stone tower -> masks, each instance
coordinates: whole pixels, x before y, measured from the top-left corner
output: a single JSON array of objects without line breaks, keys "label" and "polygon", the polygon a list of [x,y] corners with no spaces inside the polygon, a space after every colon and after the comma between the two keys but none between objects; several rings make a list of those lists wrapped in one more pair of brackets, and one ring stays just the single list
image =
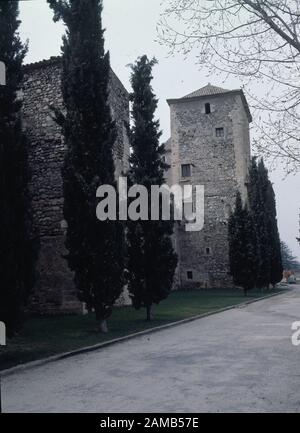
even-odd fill
[{"label": "stone tower", "polygon": [[[65,147],[60,127],[52,119],[49,104],[63,110],[63,100],[61,90],[62,61],[60,57],[53,57],[49,59],[24,66],[23,101],[22,113],[24,130],[29,140],[29,160],[32,177],[30,187],[31,192],[35,227],[40,237],[40,249],[37,267],[37,281],[31,301],[30,308],[33,312],[46,314],[69,313],[77,313],[82,310],[82,306],[77,299],[73,279],[73,274],[68,268],[67,263],[63,256],[66,252],[64,248],[64,238],[66,227],[63,217],[63,195],[61,170],[64,158]],[[129,94],[111,69],[109,88],[109,100],[112,116],[116,123],[117,131],[117,138],[114,149],[114,157],[117,177],[128,169],[129,151],[129,141],[127,133],[127,128],[129,121]]]},{"label": "stone tower", "polygon": [[176,285],[183,288],[196,287],[228,287],[231,283],[231,279],[228,273],[229,269],[228,250],[228,218],[235,202],[236,190],[240,191],[244,200],[247,196],[246,184],[250,155],[249,124],[252,119],[246,99],[242,90],[226,90],[209,84],[204,87],[180,99],[171,99],[167,101],[170,107],[171,115],[171,137],[166,145],[166,161],[170,166],[167,175],[168,184],[183,184],[204,185],[205,191],[204,226],[202,230],[197,232],[186,232],[184,222],[177,225],[175,231],[174,241],[179,260],[177,271]]}]

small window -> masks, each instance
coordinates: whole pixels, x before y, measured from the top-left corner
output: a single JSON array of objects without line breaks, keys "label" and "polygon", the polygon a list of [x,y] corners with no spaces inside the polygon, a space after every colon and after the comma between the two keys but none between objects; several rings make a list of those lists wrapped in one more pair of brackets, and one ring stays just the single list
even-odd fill
[{"label": "small window", "polygon": [[205,103],[205,114],[210,114],[211,112],[211,108],[210,103]]},{"label": "small window", "polygon": [[191,271],[187,271],[187,279],[189,280],[193,280],[193,272]]},{"label": "small window", "polygon": [[207,247],[206,250],[206,255],[210,255],[211,251],[209,247]]},{"label": "small window", "polygon": [[224,137],[224,128],[216,128],[216,137]]},{"label": "small window", "polygon": [[181,167],[181,173],[182,177],[191,177],[191,165],[189,164],[183,164]]},{"label": "small window", "polygon": [[230,205],[231,204],[226,204],[224,210],[226,220],[227,219],[229,219],[232,213],[232,209]]}]

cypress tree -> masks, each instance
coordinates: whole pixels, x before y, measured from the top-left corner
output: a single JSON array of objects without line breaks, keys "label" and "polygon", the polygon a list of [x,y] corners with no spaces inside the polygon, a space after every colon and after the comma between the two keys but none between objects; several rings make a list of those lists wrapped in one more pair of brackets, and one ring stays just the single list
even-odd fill
[{"label": "cypress tree", "polygon": [[268,187],[268,183],[264,173],[261,167],[258,168],[256,158],[253,156],[249,173],[248,193],[249,201],[249,206],[254,222],[254,227],[256,236],[258,265],[257,272],[257,287],[260,288],[266,287],[269,285],[271,277],[270,246],[270,239],[268,223],[268,216],[266,208],[266,191]]},{"label": "cypress tree", "polygon": [[274,285],[282,279],[282,266],[279,234],[278,230],[276,208],[275,196],[273,188],[268,176],[268,172],[262,159],[257,163],[255,156],[250,167],[248,188],[249,204],[253,219],[257,243],[257,255],[258,259],[257,278],[257,287],[262,288],[267,287],[271,284]]},{"label": "cypress tree", "polygon": [[230,216],[228,228],[229,238],[229,250],[230,272],[233,278],[234,284],[243,288],[246,296],[248,291],[256,286],[257,263],[257,245],[253,218],[246,205],[243,207],[241,196],[238,191],[236,198],[235,209],[231,216]]},{"label": "cypress tree", "polygon": [[[129,290],[135,308],[145,307],[147,312],[147,320],[151,320],[151,310],[153,304],[157,304],[168,296],[172,286],[173,278],[177,262],[177,257],[173,250],[171,238],[173,231],[173,221],[150,221],[150,213],[151,205],[149,201],[148,210],[148,220],[130,221],[128,225],[128,250]],[[159,129],[159,121],[155,120],[155,112],[158,102],[153,92],[151,84],[153,67],[156,63],[155,59],[149,60],[146,56],[142,56],[132,67],[131,81],[133,92],[131,96],[133,125],[131,133],[131,140],[132,152],[130,160],[131,166],[129,177],[131,184],[137,184],[145,186],[150,197],[151,184],[161,186],[164,182],[164,171],[168,166],[163,162],[164,146],[159,144],[161,133]]]},{"label": "cypress tree", "polygon": [[281,255],[280,239],[278,229],[275,195],[272,184],[268,177],[268,171],[265,166],[263,160],[261,159],[258,165],[258,172],[260,176],[260,187],[262,190],[263,203],[265,204],[265,210],[267,222],[266,228],[268,236],[268,243],[270,266],[270,274],[269,282],[274,288],[274,285],[282,280],[282,275],[283,271]]},{"label": "cypress tree", "polygon": [[54,12],[54,21],[62,19],[68,30],[63,39],[63,65],[62,88],[66,116],[60,115],[59,120],[62,125],[67,149],[63,170],[64,204],[64,216],[68,226],[66,238],[67,258],[69,266],[75,273],[75,283],[78,290],[80,300],[85,301],[89,308],[94,308],[100,330],[105,332],[107,328],[106,319],[111,315],[113,304],[120,295],[123,285],[123,249],[122,226],[116,221],[99,221],[96,217],[96,189],[104,183],[115,187],[113,149],[116,138],[116,127],[112,119],[108,99],[108,88],[110,69],[109,53],[104,50],[104,32],[101,19],[103,6],[103,0],[71,0],[63,2],[58,0],[47,0]]},{"label": "cypress tree", "polygon": [[21,88],[22,76],[22,65],[27,49],[26,45],[23,45],[19,37],[18,30],[20,23],[18,18],[19,10],[17,1],[0,2],[0,60],[6,65],[6,85],[0,87],[0,223],[0,320],[6,323],[8,335],[12,335],[21,328],[24,309],[34,282],[34,268],[37,252],[37,244],[32,227],[32,216],[28,189],[29,175],[27,148],[27,143],[22,132],[21,115],[21,102],[18,98],[18,92]]}]

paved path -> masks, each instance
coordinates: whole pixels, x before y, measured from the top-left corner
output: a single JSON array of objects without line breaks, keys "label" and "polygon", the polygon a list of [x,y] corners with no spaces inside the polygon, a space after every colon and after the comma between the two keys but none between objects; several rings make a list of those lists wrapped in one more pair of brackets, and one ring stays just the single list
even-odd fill
[{"label": "paved path", "polygon": [[291,323],[300,320],[300,285],[292,292],[252,304],[244,308],[237,308],[183,325],[138,338],[100,350],[31,369],[3,378],[3,412],[151,412],[212,412],[285,411],[300,412],[300,346],[293,346],[291,342]]}]

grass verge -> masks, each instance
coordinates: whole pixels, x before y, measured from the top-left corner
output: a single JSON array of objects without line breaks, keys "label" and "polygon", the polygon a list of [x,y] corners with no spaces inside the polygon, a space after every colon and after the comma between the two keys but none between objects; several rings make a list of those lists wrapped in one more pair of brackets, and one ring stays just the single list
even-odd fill
[{"label": "grass verge", "polygon": [[20,335],[7,341],[7,347],[0,346],[0,371],[16,365],[103,342],[158,326],[217,310],[223,308],[236,305],[274,293],[282,291],[278,289],[270,291],[251,291],[246,298],[242,292],[236,289],[208,289],[204,290],[180,291],[174,292],[164,301],[159,305],[154,307],[154,319],[150,322],[146,322],[144,309],[137,311],[130,307],[116,307],[108,322],[109,330],[108,334],[99,334],[95,328],[95,319],[93,314],[82,316],[62,316],[31,318],[26,322]]}]

